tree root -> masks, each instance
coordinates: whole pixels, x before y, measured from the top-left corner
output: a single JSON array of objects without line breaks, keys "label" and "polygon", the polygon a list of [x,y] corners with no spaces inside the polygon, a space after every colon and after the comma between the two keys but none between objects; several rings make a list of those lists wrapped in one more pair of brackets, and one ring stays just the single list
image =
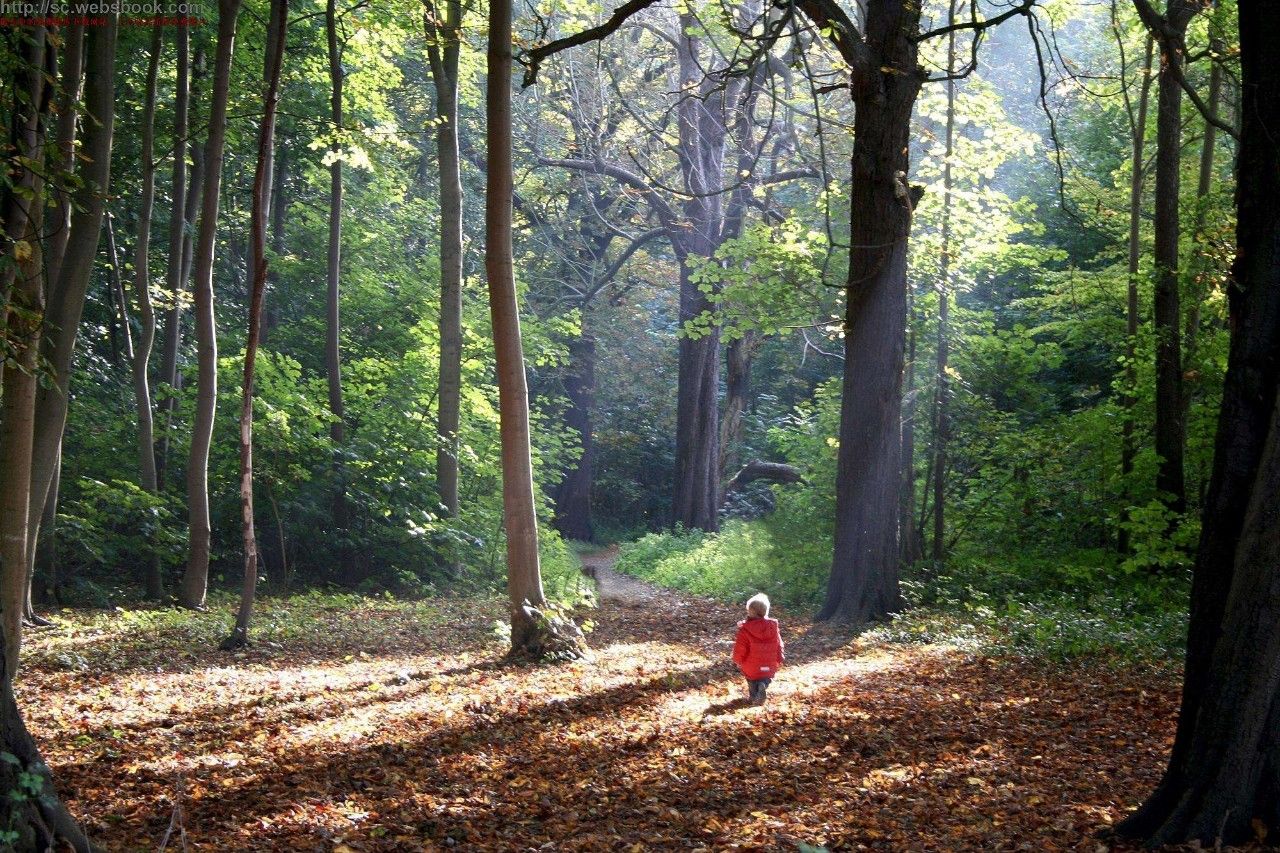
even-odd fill
[{"label": "tree root", "polygon": [[524,660],[541,662],[578,660],[591,657],[583,632],[567,616],[552,605],[543,605],[542,610],[525,601],[514,613],[512,632],[512,648],[508,657],[515,660]]}]

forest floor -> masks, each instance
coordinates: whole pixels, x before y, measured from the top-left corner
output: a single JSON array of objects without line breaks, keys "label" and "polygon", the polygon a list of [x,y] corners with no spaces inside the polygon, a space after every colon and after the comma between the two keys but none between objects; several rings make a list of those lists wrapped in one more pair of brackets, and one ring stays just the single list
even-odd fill
[{"label": "forest floor", "polygon": [[564,665],[514,666],[502,661],[501,600],[439,599],[423,602],[312,595],[263,600],[254,647],[233,655],[215,650],[230,609],[194,617],[174,611],[63,611],[56,628],[31,633],[18,696],[64,796],[97,843],[112,851],[157,850],[170,829],[169,850],[188,850],[299,851],[754,849],[991,850],[1108,850],[1094,835],[1126,814],[1157,781],[1173,733],[1179,684],[1173,675],[1092,662],[1065,665],[980,657],[949,647],[857,641],[791,613],[780,612],[789,656],[764,708],[743,707],[744,685],[728,660],[738,607],[652,588],[614,573],[609,554],[585,558],[602,581],[602,603],[590,614],[593,660]]}]

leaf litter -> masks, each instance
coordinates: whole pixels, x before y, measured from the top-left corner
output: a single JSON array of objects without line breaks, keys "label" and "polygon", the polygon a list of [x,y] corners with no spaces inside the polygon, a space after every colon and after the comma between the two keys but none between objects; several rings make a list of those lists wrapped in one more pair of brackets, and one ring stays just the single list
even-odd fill
[{"label": "leaf litter", "polygon": [[[1109,850],[1098,834],[1127,814],[1157,782],[1175,731],[1177,674],[1091,663],[1049,664],[983,657],[945,646],[852,641],[834,629],[781,612],[789,656],[764,708],[743,707],[743,683],[728,661],[737,607],[656,590],[652,600],[609,597],[592,614],[594,659],[564,666],[507,665],[492,626],[505,611],[499,599],[442,599],[419,605],[356,598],[307,612],[309,627],[231,657],[183,632],[77,613],[63,614],[60,630],[34,634],[18,696],[69,806],[100,846],[113,851],[156,850],[177,814],[191,851],[644,850]],[[265,624],[296,600],[265,601]]]}]

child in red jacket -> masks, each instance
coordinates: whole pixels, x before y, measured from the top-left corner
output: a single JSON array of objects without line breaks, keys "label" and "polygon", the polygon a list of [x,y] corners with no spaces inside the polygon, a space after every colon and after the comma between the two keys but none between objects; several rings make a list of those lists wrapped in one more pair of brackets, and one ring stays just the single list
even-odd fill
[{"label": "child in red jacket", "polygon": [[784,660],[784,648],[778,621],[768,617],[770,603],[767,596],[761,593],[752,597],[747,603],[748,618],[738,624],[733,660],[748,681],[750,702],[754,705],[764,705],[766,698],[766,691],[779,666]]}]

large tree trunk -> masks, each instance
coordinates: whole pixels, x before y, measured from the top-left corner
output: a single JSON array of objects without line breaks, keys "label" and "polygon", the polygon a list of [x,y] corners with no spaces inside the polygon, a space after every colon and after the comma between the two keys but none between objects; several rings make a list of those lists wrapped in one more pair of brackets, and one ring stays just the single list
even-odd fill
[{"label": "large tree trunk", "polygon": [[[155,193],[154,143],[156,88],[161,47],[161,28],[155,27],[152,34],[146,80],[141,135],[141,194],[138,231],[135,252],[133,290],[138,309],[139,337],[133,348],[131,364],[137,415],[137,449],[140,487],[150,494],[156,494],[158,490],[149,368],[156,327],[156,319],[150,293],[149,261],[151,224]],[[160,599],[164,593],[159,555],[153,552],[148,560],[146,579],[146,595],[152,599]]]},{"label": "large tree trunk", "polygon": [[[109,15],[104,26],[90,27],[86,36],[84,108],[90,119],[84,120],[80,156],[84,165],[78,176],[82,180],[73,196],[70,231],[58,267],[58,277],[49,284],[44,333],[40,339],[42,353],[52,367],[55,382],[38,390],[35,413],[36,425],[32,455],[28,535],[33,549],[39,534],[38,519],[42,516],[61,458],[61,446],[70,392],[71,367],[83,306],[98,251],[103,213],[109,184],[115,108],[114,61],[118,23],[116,15]],[[31,566],[27,566],[29,588]]]},{"label": "large tree trunk", "polygon": [[[684,226],[678,238],[680,266],[679,319],[682,325],[715,307],[693,279],[688,259],[692,257],[710,258],[721,241],[724,214],[722,193],[725,146],[728,138],[726,104],[738,102],[731,92],[741,88],[742,80],[719,83],[707,74],[702,52],[701,23],[692,14],[682,14],[678,39],[678,74],[683,96],[676,109],[679,133],[678,153],[684,188],[689,195],[683,205]],[[720,500],[719,411],[720,331],[714,327],[697,339],[681,335],[678,354],[676,452],[673,509],[673,520],[686,527],[713,531],[718,529]]]},{"label": "large tree trunk", "polygon": [[917,31],[920,6],[898,0],[873,0],[867,7],[866,45],[872,54],[873,82],[855,90],[855,140],[852,160],[850,258],[845,325],[845,355],[837,468],[835,537],[827,597],[818,617],[860,624],[892,613],[900,607],[898,538],[901,473],[901,394],[906,316],[906,258],[913,203],[912,191],[906,184],[911,113],[923,79],[911,35]]},{"label": "large tree trunk", "polygon": [[591,519],[591,503],[594,456],[592,415],[595,407],[595,378],[596,340],[585,332],[569,344],[570,365],[564,377],[564,388],[570,405],[564,419],[566,426],[578,436],[582,452],[575,464],[566,471],[555,492],[555,526],[565,538],[587,542],[593,541],[594,535]]},{"label": "large tree trunk", "polygon": [[[194,199],[198,197],[198,189],[192,186],[188,197],[186,153],[188,148],[190,88],[189,29],[179,26],[175,29],[176,55],[175,110],[173,132],[171,207],[169,215],[169,234],[166,282],[173,304],[165,311],[162,361],[159,381],[170,389],[160,404],[165,419],[160,441],[155,450],[157,487],[163,489],[168,460],[172,414],[176,404],[177,362],[180,339],[181,295],[185,289],[184,268],[184,250],[195,213]],[[193,151],[198,147],[191,145]]]},{"label": "large tree trunk", "polygon": [[1232,335],[1212,472],[1194,573],[1182,706],[1171,760],[1158,789],[1119,830],[1157,844],[1198,841],[1203,845],[1244,841],[1264,830],[1271,839],[1280,833],[1280,666],[1280,528],[1275,523],[1275,508],[1280,502],[1280,413],[1277,408],[1280,379],[1280,208],[1273,202],[1280,194],[1280,151],[1274,144],[1274,128],[1280,126],[1280,67],[1273,62],[1272,48],[1280,39],[1280,18],[1261,0],[1241,0],[1239,7],[1243,109],[1237,175],[1237,252],[1229,298]]},{"label": "large tree trunk", "polygon": [[543,657],[579,657],[586,647],[574,626],[542,612],[545,600],[541,581],[528,414],[528,393],[523,359],[518,302],[514,279],[512,239],[513,182],[511,89],[512,81],[512,0],[490,0],[486,90],[487,164],[485,256],[499,393],[504,519],[507,547],[508,590],[511,624],[511,651],[514,656]]},{"label": "large tree trunk", "polygon": [[436,465],[439,500],[449,516],[456,517],[459,510],[458,485],[458,430],[460,425],[461,395],[463,233],[462,187],[460,171],[458,85],[462,8],[460,0],[444,0],[444,19],[439,18],[438,7],[428,2],[424,15],[429,60],[435,89],[437,118],[436,141],[439,172],[441,289],[439,323],[440,346]]},{"label": "large tree trunk", "polygon": [[[1154,43],[1152,38],[1148,36],[1136,117],[1127,103],[1130,113],[1132,152],[1132,168],[1130,183],[1126,320],[1127,324],[1124,390],[1121,403],[1124,410],[1122,429],[1121,460],[1122,485],[1127,503],[1132,503],[1132,476],[1136,451],[1135,433],[1137,368],[1137,337],[1139,326],[1139,294],[1140,232],[1142,212],[1142,196],[1145,173],[1144,154]],[[1126,555],[1130,549],[1130,533],[1122,524],[1118,538],[1118,550]]]},{"label": "large tree trunk", "polygon": [[39,355],[45,307],[42,240],[45,206],[43,131],[46,117],[45,68],[56,52],[43,25],[15,31],[17,67],[9,84],[25,97],[15,105],[8,147],[20,159],[15,186],[6,188],[4,210],[6,262],[2,285],[6,297],[2,325],[7,359],[14,363],[5,369],[0,390],[0,615],[3,621],[4,659],[17,664],[28,585],[28,569],[36,538],[34,531],[43,503],[31,511],[30,498]]},{"label": "large tree trunk", "polygon": [[217,347],[214,308],[213,272],[231,68],[240,0],[219,0],[219,18],[215,65],[208,124],[209,130],[204,160],[207,173],[203,195],[198,238],[194,261],[194,310],[196,318],[198,373],[197,399],[188,458],[187,485],[189,524],[189,547],[187,564],[180,588],[179,601],[185,607],[201,610],[204,606],[207,590],[211,540],[208,489],[208,462],[217,399]]},{"label": "large tree trunk", "polygon": [[1181,87],[1178,81],[1184,60],[1182,41],[1189,21],[1197,7],[1191,0],[1169,0],[1164,22],[1165,35],[1159,39],[1161,67],[1158,79],[1154,254],[1155,268],[1155,294],[1153,320],[1156,342],[1156,384],[1155,447],[1159,460],[1156,485],[1170,509],[1179,513],[1185,510],[1184,456],[1185,436],[1182,401],[1181,325],[1179,267],[1179,246],[1180,234],[1179,201],[1181,156]]},{"label": "large tree trunk", "polygon": [[[11,261],[3,275],[3,333],[18,367],[5,370],[0,395],[0,603],[3,607],[4,641],[0,646],[0,748],[15,760],[0,764],[0,790],[19,791],[24,787],[19,774],[33,774],[40,782],[41,796],[19,799],[5,797],[0,813],[0,825],[18,834],[12,849],[43,850],[67,844],[79,852],[93,849],[54,792],[52,779],[22,719],[11,687],[21,641],[21,621],[28,580],[28,553],[36,539],[30,514],[37,397],[37,366],[44,312],[42,229],[44,211],[42,142],[45,74],[54,65],[54,49],[43,26],[15,30],[11,37],[21,40],[10,48],[21,60],[10,85],[27,97],[15,107],[10,144],[27,166],[19,171],[15,184],[22,192],[7,191],[4,201],[5,247]],[[114,15],[105,29],[114,36]]]},{"label": "large tree trunk", "polygon": [[288,0],[272,0],[264,63],[264,113],[259,129],[257,160],[253,188],[250,227],[250,259],[252,280],[242,384],[242,404],[240,414],[240,495],[244,557],[244,573],[240,604],[232,632],[220,645],[224,651],[248,645],[258,577],[258,548],[255,529],[253,483],[253,413],[254,377],[267,275],[267,263],[265,251],[268,211],[273,173],[273,150],[288,6]]}]

